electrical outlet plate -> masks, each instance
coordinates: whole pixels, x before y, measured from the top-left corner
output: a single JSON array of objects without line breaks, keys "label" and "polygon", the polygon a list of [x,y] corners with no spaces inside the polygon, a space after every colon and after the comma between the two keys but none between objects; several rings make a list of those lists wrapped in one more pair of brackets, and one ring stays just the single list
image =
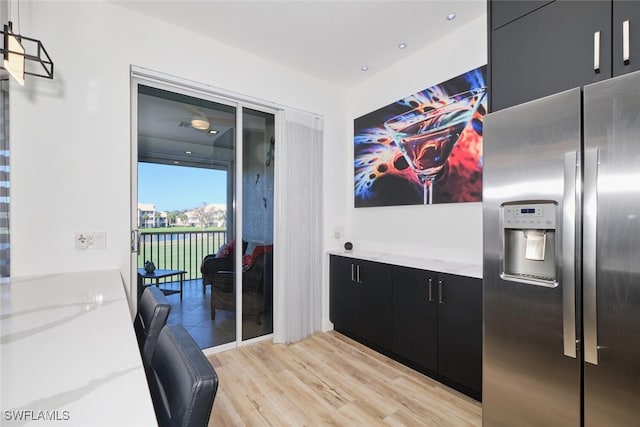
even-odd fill
[{"label": "electrical outlet plate", "polygon": [[106,232],[75,232],[75,250],[100,249],[106,249]]}]

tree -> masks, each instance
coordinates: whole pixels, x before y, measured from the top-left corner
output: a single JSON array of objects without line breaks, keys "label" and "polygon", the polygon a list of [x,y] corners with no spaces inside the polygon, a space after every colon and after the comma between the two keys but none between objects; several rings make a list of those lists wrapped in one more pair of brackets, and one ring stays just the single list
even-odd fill
[{"label": "tree", "polygon": [[214,213],[211,209],[207,209],[207,205],[204,201],[201,205],[194,209],[194,215],[203,229],[212,223],[214,219]]},{"label": "tree", "polygon": [[176,221],[179,214],[177,213],[179,212],[174,210],[167,213],[167,218],[168,224],[169,226],[173,226],[176,225]]},{"label": "tree", "polygon": [[161,212],[157,211],[155,212],[154,213],[154,227],[159,227],[159,221],[162,217],[162,216]]}]

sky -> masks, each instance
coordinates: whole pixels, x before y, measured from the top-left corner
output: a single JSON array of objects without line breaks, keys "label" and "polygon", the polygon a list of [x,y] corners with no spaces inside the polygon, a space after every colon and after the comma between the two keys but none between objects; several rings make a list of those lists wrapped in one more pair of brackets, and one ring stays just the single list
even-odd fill
[{"label": "sky", "polygon": [[192,209],[204,203],[209,204],[226,204],[226,172],[217,170],[138,162],[138,202],[143,203],[154,204],[156,210],[164,211]]}]

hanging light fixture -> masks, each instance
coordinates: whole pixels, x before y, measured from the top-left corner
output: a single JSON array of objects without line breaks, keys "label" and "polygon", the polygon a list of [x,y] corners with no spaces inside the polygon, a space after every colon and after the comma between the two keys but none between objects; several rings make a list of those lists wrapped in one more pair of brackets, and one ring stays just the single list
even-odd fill
[{"label": "hanging light fixture", "polygon": [[210,124],[207,118],[203,116],[199,116],[197,115],[192,118],[191,122],[191,126],[195,129],[202,130],[208,130],[210,125]]},{"label": "hanging light fixture", "polygon": [[[13,32],[12,22],[10,21],[4,27],[4,31],[1,32],[3,36],[3,44],[0,52],[3,57],[3,64],[2,68],[6,70],[22,85],[24,85],[24,76],[29,75],[53,79],[53,63],[41,42],[39,40],[23,36]],[[26,66],[31,63],[35,66]]]}]

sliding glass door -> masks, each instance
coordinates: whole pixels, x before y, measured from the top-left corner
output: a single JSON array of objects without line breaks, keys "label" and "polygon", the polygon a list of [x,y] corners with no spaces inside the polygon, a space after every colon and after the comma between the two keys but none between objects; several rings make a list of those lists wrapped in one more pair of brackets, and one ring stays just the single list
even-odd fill
[{"label": "sliding glass door", "polygon": [[242,237],[249,243],[243,259],[242,280],[242,318],[242,339],[245,340],[272,333],[273,329],[273,293],[274,219],[275,115],[253,109],[243,108],[242,113],[243,130],[242,135],[243,146],[242,167]]},{"label": "sliding glass door", "polygon": [[132,271],[136,294],[147,285],[161,287],[172,307],[168,323],[181,323],[202,348],[235,346],[239,342],[273,333],[273,249],[275,112],[202,90],[170,82],[138,76],[134,73],[132,84],[132,215],[133,244]]}]

